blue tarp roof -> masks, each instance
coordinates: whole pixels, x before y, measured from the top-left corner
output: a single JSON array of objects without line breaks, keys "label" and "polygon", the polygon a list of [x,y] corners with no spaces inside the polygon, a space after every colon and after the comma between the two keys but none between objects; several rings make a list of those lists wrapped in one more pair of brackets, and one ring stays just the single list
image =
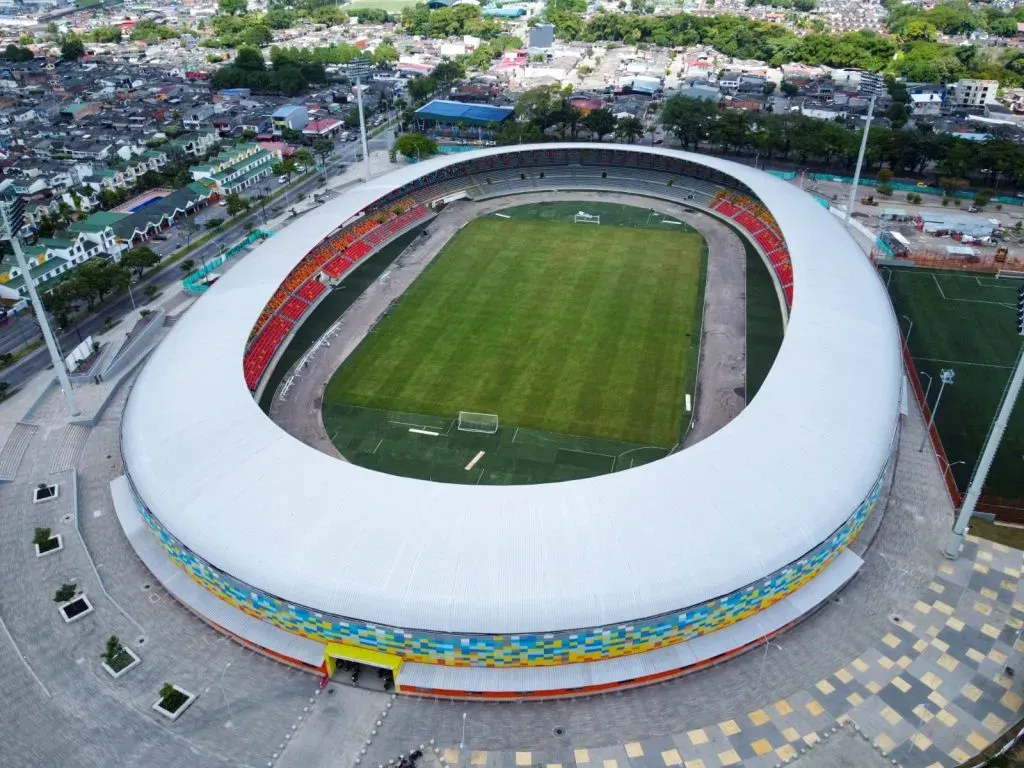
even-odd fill
[{"label": "blue tarp roof", "polygon": [[420,118],[444,122],[456,122],[482,124],[493,123],[499,123],[514,113],[514,107],[499,107],[486,105],[470,104],[445,100],[433,100],[416,111],[415,115]]}]

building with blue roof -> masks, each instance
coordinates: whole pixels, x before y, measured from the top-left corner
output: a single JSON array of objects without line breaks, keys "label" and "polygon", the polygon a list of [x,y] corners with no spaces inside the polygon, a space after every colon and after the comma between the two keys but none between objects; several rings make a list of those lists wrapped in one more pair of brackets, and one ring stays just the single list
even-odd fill
[{"label": "building with blue roof", "polygon": [[454,137],[490,138],[495,131],[495,127],[514,116],[514,108],[510,107],[481,104],[469,104],[448,100],[435,99],[415,111],[414,118],[419,129],[432,135]]}]

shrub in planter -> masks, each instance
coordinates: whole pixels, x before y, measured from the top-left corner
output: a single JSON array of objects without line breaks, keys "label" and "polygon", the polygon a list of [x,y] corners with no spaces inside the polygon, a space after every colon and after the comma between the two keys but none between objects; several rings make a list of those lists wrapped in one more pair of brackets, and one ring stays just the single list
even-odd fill
[{"label": "shrub in planter", "polygon": [[876,190],[878,194],[888,197],[892,195],[893,189],[889,184],[885,183],[881,183],[876,186]]},{"label": "shrub in planter", "polygon": [[45,501],[51,499],[56,498],[58,493],[58,486],[55,484],[48,484],[44,482],[40,482],[34,490],[34,495],[33,497],[35,502]]},{"label": "shrub in planter", "polygon": [[105,665],[115,677],[138,661],[138,657],[131,653],[128,649],[124,648],[119,639],[116,635],[112,635],[107,639],[105,651],[101,655]]},{"label": "shrub in planter", "polygon": [[53,536],[50,528],[36,528],[34,532],[33,541],[38,555],[42,555],[60,548],[61,542],[59,536]]},{"label": "shrub in planter", "polygon": [[65,603],[73,599],[77,590],[76,585],[72,583],[73,584],[63,584],[55,593],[54,602],[61,603]]},{"label": "shrub in planter", "polygon": [[954,198],[954,204],[957,208],[962,206],[962,201],[960,198],[956,198],[955,200]]},{"label": "shrub in planter", "polygon": [[168,716],[174,718],[196,697],[182,690],[170,683],[164,683],[159,692],[160,699],[154,706]]},{"label": "shrub in planter", "polygon": [[944,197],[941,202],[942,206],[948,206],[949,204],[949,198]]}]

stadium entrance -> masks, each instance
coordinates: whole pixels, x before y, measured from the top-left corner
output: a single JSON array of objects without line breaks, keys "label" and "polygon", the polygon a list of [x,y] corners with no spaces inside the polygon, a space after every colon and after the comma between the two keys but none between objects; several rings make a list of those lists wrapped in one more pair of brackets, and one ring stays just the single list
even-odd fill
[{"label": "stadium entrance", "polygon": [[325,650],[325,665],[329,677],[338,681],[373,690],[400,691],[397,681],[398,674],[403,663],[400,657],[380,652],[339,643],[328,643]]}]

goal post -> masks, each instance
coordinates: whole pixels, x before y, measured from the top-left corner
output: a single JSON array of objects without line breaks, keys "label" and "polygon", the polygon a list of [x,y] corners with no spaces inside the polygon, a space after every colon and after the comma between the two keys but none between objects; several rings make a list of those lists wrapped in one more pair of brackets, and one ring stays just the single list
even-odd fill
[{"label": "goal post", "polygon": [[589,214],[583,211],[579,211],[574,216],[574,223],[581,224],[579,223],[588,224],[600,224],[600,214]]},{"label": "goal post", "polygon": [[493,434],[497,432],[499,424],[499,415],[475,412],[459,411],[457,430],[461,431]]}]

